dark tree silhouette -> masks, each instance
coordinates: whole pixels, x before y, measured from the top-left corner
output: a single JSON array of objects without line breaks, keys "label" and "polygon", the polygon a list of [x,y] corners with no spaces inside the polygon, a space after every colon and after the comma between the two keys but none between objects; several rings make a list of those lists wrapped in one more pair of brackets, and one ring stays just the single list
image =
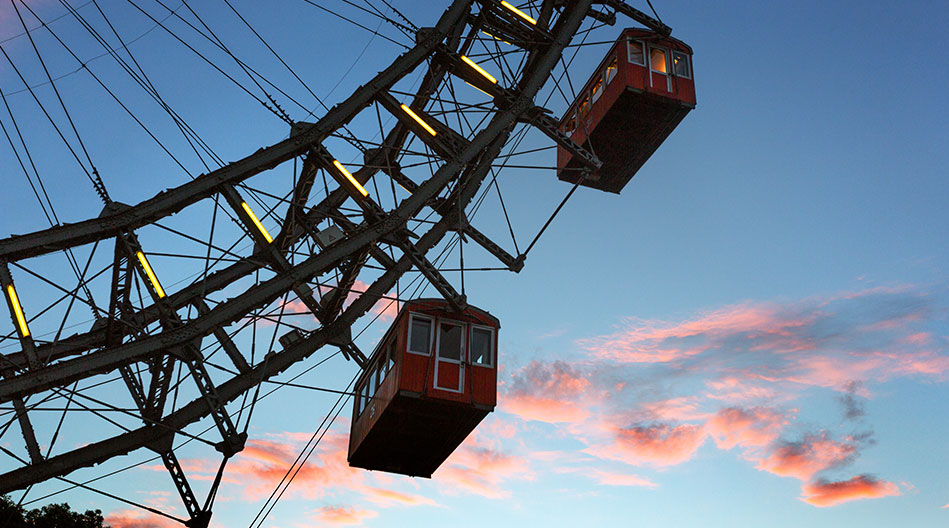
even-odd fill
[{"label": "dark tree silhouette", "polygon": [[100,510],[88,510],[83,513],[72,511],[68,504],[50,504],[38,509],[28,510],[15,503],[7,496],[0,496],[0,525],[4,528],[107,528]]}]

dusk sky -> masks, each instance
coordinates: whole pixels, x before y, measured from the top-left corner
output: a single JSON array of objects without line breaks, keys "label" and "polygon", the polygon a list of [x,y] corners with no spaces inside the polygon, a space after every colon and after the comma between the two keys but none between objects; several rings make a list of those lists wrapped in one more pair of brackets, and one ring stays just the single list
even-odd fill
[{"label": "dusk sky", "polygon": [[[346,461],[351,399],[262,524],[268,527],[622,526],[932,527],[949,525],[949,147],[949,3],[933,1],[725,2],[654,0],[663,21],[693,49],[697,105],[619,195],[580,187],[530,253],[522,272],[466,272],[467,299],[500,319],[498,406],[429,480],[349,468]],[[342,0],[314,0],[370,28],[359,28],[301,0],[231,1],[328,106],[343,100],[412,44],[409,38]],[[233,161],[287,137],[288,127],[121,0],[97,0],[115,19],[130,48],[166,97],[225,161]],[[113,199],[132,205],[189,180],[50,36],[37,28],[37,44]],[[228,463],[211,527],[249,526],[332,407],[338,395],[285,387],[257,404],[246,449]],[[0,87],[19,122],[62,222],[97,217],[103,206],[5,58],[0,57]],[[527,244],[571,188],[551,171],[511,168],[504,171],[505,199],[517,243]],[[221,0],[188,1],[243,60],[269,72],[311,108],[316,118],[289,104],[285,108],[294,119],[313,122],[326,111],[287,73]],[[0,138],[0,239],[50,227],[5,138]],[[102,510],[113,528],[164,528],[180,524],[93,493],[50,482],[31,489],[23,502],[31,509],[53,501]],[[157,460],[95,483],[102,489],[185,517],[164,468]],[[87,63],[129,98],[195,174],[206,172],[164,116],[106,55]],[[58,104],[10,3],[0,1],[0,44],[52,109]],[[310,371],[319,353],[279,379],[344,391],[358,367],[338,357]],[[569,67],[575,83],[590,75],[622,28],[636,25],[620,16],[617,25],[597,28]],[[202,499],[218,468],[219,457],[192,444],[177,452]],[[371,351],[392,320],[394,306],[379,305],[353,329],[361,349]],[[390,0],[415,26],[432,26],[449,2]],[[103,52],[68,15],[51,24],[87,61]],[[511,242],[497,201],[486,203],[471,223]],[[150,458],[144,449],[69,477],[84,480]],[[74,448],[87,440],[95,421],[67,426],[60,441]],[[26,1],[47,21],[68,13],[58,0]],[[188,273],[156,257],[155,266],[169,277]],[[535,164],[554,165],[554,150],[530,155]],[[559,117],[570,102],[553,96],[547,106]],[[82,13],[95,14],[93,3],[70,0]],[[155,14],[162,10],[154,0],[135,1]],[[13,333],[13,322],[2,316],[0,335]],[[2,473],[18,466],[9,458],[1,458]],[[30,307],[26,286],[19,286],[24,306]],[[10,114],[0,107],[0,122],[10,125]],[[255,344],[266,351],[271,335]],[[646,12],[646,1],[628,0]],[[28,28],[40,24],[26,13]]]}]

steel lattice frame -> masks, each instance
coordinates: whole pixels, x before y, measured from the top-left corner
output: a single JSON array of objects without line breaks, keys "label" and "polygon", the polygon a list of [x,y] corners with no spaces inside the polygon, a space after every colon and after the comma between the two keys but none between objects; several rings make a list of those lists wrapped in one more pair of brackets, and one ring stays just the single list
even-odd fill
[{"label": "steel lattice frame", "polygon": [[[239,431],[225,406],[330,344],[361,366],[367,357],[352,344],[351,327],[393,288],[406,271],[417,270],[457,309],[467,303],[427,256],[450,234],[463,234],[515,272],[523,267],[524,255],[512,255],[468,223],[465,212],[518,124],[531,125],[596,168],[598,159],[557,131],[557,121],[533,102],[586,16],[603,16],[591,8],[592,0],[544,1],[534,26],[493,0],[455,0],[433,28],[419,29],[415,45],[314,124],[296,124],[291,137],[131,207],[110,202],[100,217],[0,240],[0,284],[12,290],[14,276],[44,255],[91,246],[110,248],[111,263],[95,275],[108,281],[109,302],[94,303],[84,268],[77,284],[59,288],[70,303],[90,304],[96,321],[86,329],[68,337],[40,341],[17,321],[24,308],[7,299],[18,333],[6,339],[19,341],[20,351],[4,354],[0,360],[0,404],[12,404],[15,412],[4,414],[0,438],[10,441],[18,426],[30,460],[0,476],[0,494],[59,477],[144,447],[161,455],[195,527],[207,524],[210,500],[203,506],[197,501],[174,454],[173,441],[186,427],[210,417],[221,438],[214,444],[226,459],[242,449],[247,435]],[[144,231],[175,214],[209,202],[223,202],[224,215],[237,222],[252,246],[244,256],[217,247],[218,261],[230,263],[175,291],[165,291],[145,256],[158,250],[145,244]],[[43,402],[66,399],[80,382],[88,383],[110,376],[126,384],[139,427],[51,456],[44,454],[34,431],[31,409]],[[227,328],[292,295],[321,322],[313,332],[292,332],[281,350],[250,358],[239,350]],[[256,193],[247,183],[251,178],[293,160],[303,160],[276,236],[270,237],[248,204]],[[518,47],[517,65],[498,64],[511,74],[495,83],[474,68],[466,57],[483,31]],[[392,115],[396,121],[377,144],[350,137],[344,128],[361,116]],[[359,190],[379,174],[405,189],[407,196],[388,210]],[[225,353],[231,364],[229,377],[215,381],[207,371],[203,353],[209,342]],[[344,140],[359,145],[365,162],[350,174],[330,151]],[[465,81],[491,96],[488,103],[466,106],[454,101],[452,82]],[[169,392],[184,383],[173,379],[176,368],[192,377],[194,399],[182,405],[168,405]],[[668,27],[617,0],[604,3],[657,31],[668,33]],[[379,271],[363,293],[352,287],[371,260]],[[395,88],[413,72],[422,73],[419,87],[409,96]],[[326,196],[311,206],[312,191],[319,176],[329,177]],[[418,222],[423,210],[432,212],[434,221]],[[431,165],[428,175],[419,179],[417,166]],[[208,236],[194,232],[191,237],[202,241]],[[330,287],[320,277],[335,276]]]}]

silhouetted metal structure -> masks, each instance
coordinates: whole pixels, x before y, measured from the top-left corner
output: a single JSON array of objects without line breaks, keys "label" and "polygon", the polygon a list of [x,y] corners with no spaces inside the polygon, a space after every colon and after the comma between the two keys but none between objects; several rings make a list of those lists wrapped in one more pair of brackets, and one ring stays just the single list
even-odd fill
[{"label": "silhouetted metal structure", "polygon": [[[466,212],[518,125],[541,131],[571,157],[570,165],[597,172],[602,162],[580,141],[573,140],[535,99],[586,16],[608,20],[618,12],[665,36],[670,28],[619,0],[601,2],[608,11],[591,8],[592,0],[544,0],[534,10],[492,0],[454,0],[434,27],[418,29],[413,46],[314,123],[294,123],[290,137],[132,206],[114,202],[100,189],[106,205],[98,217],[0,240],[0,280],[15,332],[3,339],[17,348],[1,355],[0,404],[12,405],[0,430],[4,442],[23,446],[7,451],[19,465],[0,474],[0,494],[56,478],[72,485],[69,474],[144,448],[157,454],[167,469],[189,515],[187,526],[206,526],[225,462],[243,449],[248,434],[238,421],[255,389],[328,345],[365,370],[356,393],[364,392],[387,358],[382,350],[369,359],[352,342],[351,328],[412,269],[431,284],[443,300],[408,303],[390,335],[404,355],[396,360],[399,393],[381,410],[378,399],[357,398],[351,459],[354,465],[427,476],[495,404],[498,321],[470,305],[428,254],[451,234],[479,246],[512,272],[521,270],[528,250],[511,253],[470,224]],[[460,428],[441,448],[432,448],[432,460],[400,466],[367,454],[376,448],[373,429],[394,431],[402,420],[442,419],[443,404],[464,402],[469,415],[445,423]],[[62,426],[36,416],[47,402],[101,414],[106,406],[117,433],[73,441],[53,454],[52,445]],[[255,355],[237,345],[249,321],[277,320],[291,302],[319,320],[313,331],[291,325],[273,351]],[[222,456],[221,468],[204,503],[197,498],[175,453],[182,440],[210,443]],[[457,362],[436,347],[429,356],[412,357],[412,320],[428,316],[436,328],[461,322],[468,343],[466,359]],[[253,177],[298,160],[300,165],[285,199],[255,190]],[[167,263],[180,243],[194,243],[208,252],[195,276],[181,278]],[[346,128],[359,119],[377,122],[382,139],[360,139]],[[237,225],[246,246],[219,247],[214,230]],[[48,285],[62,297],[46,303],[19,286],[26,279]],[[189,219],[213,210],[212,221],[174,230],[162,225],[173,217]],[[471,355],[476,340],[491,339],[490,366],[478,363]],[[509,51],[473,54],[472,48],[485,39],[505,41]],[[392,188],[394,206],[385,208],[374,184],[379,178]],[[398,411],[408,392],[415,392],[428,408]],[[73,305],[89,308],[94,320],[74,328]],[[355,148],[364,156],[361,165],[343,164],[341,152]],[[48,266],[50,256],[66,253],[74,270]],[[210,442],[192,425],[207,422],[217,438]],[[210,353],[227,363],[209,372]],[[422,80],[409,93],[410,76],[418,71]],[[479,89],[462,97],[463,81]],[[381,380],[377,393],[395,390]],[[88,253],[88,262],[75,259],[78,250]],[[366,278],[367,288],[354,288],[358,278]],[[382,114],[395,120],[384,130]],[[315,201],[318,187],[325,186],[325,196]],[[376,410],[372,426],[361,425]],[[276,303],[280,314],[263,311]],[[401,412],[395,424],[384,421]]]}]

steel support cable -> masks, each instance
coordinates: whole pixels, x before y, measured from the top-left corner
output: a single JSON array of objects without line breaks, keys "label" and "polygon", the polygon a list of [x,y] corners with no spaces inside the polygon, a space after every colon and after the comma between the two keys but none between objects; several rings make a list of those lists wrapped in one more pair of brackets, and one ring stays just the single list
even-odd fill
[{"label": "steel support cable", "polygon": [[[8,141],[13,152],[31,188],[31,189],[50,225],[55,225],[52,217],[51,217],[46,205],[40,195],[23,161],[21,156],[3,122],[3,120],[0,120],[0,127]],[[0,91],[0,95],[2,95],[2,91]],[[5,95],[3,98],[5,103]],[[43,191],[45,195],[45,187]]]},{"label": "steel support cable", "polygon": [[[87,63],[83,63],[73,50],[54,32],[49,24],[45,22],[26,4],[24,5],[36,19],[40,21],[42,25],[63,47],[80,65],[80,69],[85,69],[96,81],[121,107],[161,148],[170,158],[190,176],[193,177],[190,172],[181,162],[123,102],[118,97],[88,66]],[[95,0],[90,0],[91,4]]]},{"label": "steel support cable", "polygon": [[[192,24],[175,13],[175,16],[200,35],[229,55],[258,87],[277,109],[271,111],[290,125],[295,123],[268,92],[254,79],[254,74],[309,115],[315,117],[312,111],[265,77],[231,53],[219,38],[212,32],[208,26],[188,5],[184,4],[215,39],[212,39],[196,28]],[[344,124],[342,127],[351,137],[344,139],[362,152],[366,150]],[[160,0],[154,0],[167,10],[172,11]],[[322,101],[317,98],[321,105],[325,106]]]},{"label": "steel support cable", "polygon": [[[27,32],[21,32],[0,40],[0,44],[8,42],[27,34]],[[50,19],[46,24],[51,24],[68,16],[70,16],[68,12]],[[76,9],[81,9],[87,6],[93,2],[93,0],[88,0],[81,5]],[[41,23],[42,25],[27,29],[29,33],[37,30],[41,28],[45,24]]]},{"label": "steel support cable", "polygon": [[[63,461],[69,469],[87,464],[81,461],[93,450],[98,453],[94,458],[106,457],[131,450],[143,440],[155,434],[147,431],[137,430],[130,433],[78,449]],[[292,347],[274,357],[274,362],[267,370],[271,373],[280,372],[293,363],[307,356],[320,345],[338,325],[320,331],[300,345]],[[173,423],[189,423],[205,415],[208,411],[196,402],[192,402],[167,418]],[[240,376],[226,382],[221,387],[221,393],[225,401],[229,401],[244,391],[243,387],[247,382],[248,376]],[[480,135],[485,138],[493,137],[502,132],[514,119],[513,114],[504,112]],[[388,283],[394,283],[397,276],[401,275],[402,268],[411,264],[404,257],[395,272],[386,274],[384,280],[376,281],[369,291],[375,293],[374,289],[387,288]],[[451,162],[438,172],[437,177],[426,182],[421,189],[435,190],[435,182],[451,176],[452,167],[459,162]],[[427,233],[420,242],[427,246],[434,242],[436,237],[441,237],[448,228],[447,223],[442,228],[437,227]],[[341,322],[361,314],[369,307],[357,300],[356,304],[350,307]],[[407,199],[403,206],[425,200],[425,193],[420,192]],[[47,470],[48,462],[31,468],[34,477],[41,476]],[[476,141],[466,150],[472,155],[482,148],[483,141]],[[539,81],[533,81],[527,84],[527,93],[532,96],[539,87]],[[542,64],[548,69],[553,63],[548,57]],[[360,236],[348,241],[355,245]],[[515,108],[527,108],[515,104]],[[541,70],[541,75],[546,75],[546,71]],[[346,244],[340,244],[341,251]]]},{"label": "steel support cable", "polygon": [[[369,0],[363,0],[364,3],[372,9],[375,14],[394,27],[407,37],[414,40],[414,36],[418,29],[417,27],[408,27],[394,20],[385,13],[379,9]],[[356,7],[353,3],[348,0],[342,0],[345,2]],[[391,6],[388,7],[392,10]]]},{"label": "steel support cable", "polygon": [[303,0],[307,3],[326,12],[344,20],[367,31],[371,32],[392,43],[404,48],[409,49],[409,47],[369,28],[330,9],[320,5],[311,0]]},{"label": "steel support cable", "polygon": [[[144,91],[151,96],[171,119],[207,171],[210,167],[195,145],[197,143],[211,159],[221,166],[225,163],[193,128],[163,99],[158,90],[121,36],[96,0],[92,0],[97,10],[110,29],[120,45],[118,49],[123,49],[138,71],[137,75],[117,52],[94,28],[79,15],[78,11],[74,11],[74,15],[90,33],[97,40]],[[195,178],[186,168],[185,172],[192,178]],[[184,5],[179,4],[175,12]],[[171,13],[162,20],[172,17]],[[66,4],[67,0],[60,0]]]},{"label": "steel support cable", "polygon": [[[157,28],[157,25],[153,25],[151,28],[138,35],[138,36],[128,41],[127,46],[140,40]],[[58,81],[81,71],[78,67],[77,69],[58,75],[53,79]],[[108,53],[100,53],[83,62],[88,63],[109,55]],[[43,81],[29,86],[35,89],[49,84],[48,81]],[[27,92],[26,88],[13,91],[8,93],[8,95],[12,95]],[[90,1],[74,9],[81,9],[93,0],[89,0]],[[34,32],[36,28],[30,30]],[[69,13],[66,15],[61,15],[66,17]],[[171,16],[164,18],[166,19]]]},{"label": "steel support cable", "polygon": [[[64,477],[55,477],[56,479],[71,485],[77,487],[117,500],[121,502],[150,512],[170,519],[178,522],[184,525],[186,521],[182,519],[160,511],[156,509],[113,494],[105,491],[94,488],[85,484],[73,481]],[[22,463],[26,465],[26,461],[4,447],[0,444],[0,450]],[[43,499],[39,498],[27,503],[28,504]]]},{"label": "steel support cable", "polygon": [[[297,73],[276,51],[260,34],[232,4],[229,0],[223,0],[226,5],[234,12],[243,23],[271,53],[291,74],[324,109],[329,109],[324,102]],[[309,114],[315,116],[311,111]]]},{"label": "steel support cable", "polygon": [[25,22],[19,9],[16,4],[16,0],[10,0],[11,4],[15,10],[23,28],[40,63],[67,119],[92,171],[91,175],[87,173],[97,193],[105,204],[112,202],[107,190],[93,162],[78,130],[50,73],[36,45],[31,33],[29,33]]},{"label": "steel support cable", "polygon": [[[310,438],[285,475],[277,485],[274,494],[286,480],[286,484],[273,500],[266,512],[264,510],[270,502],[270,497],[248,526],[253,528],[256,523],[258,528],[262,526],[277,503],[291,484],[313,452],[322,440],[344,407],[343,402],[345,395],[340,394],[330,411],[323,419],[320,425]],[[347,391],[354,383],[361,373],[357,373],[347,386]],[[256,522],[259,517],[261,522]],[[271,497],[275,496],[272,492]]]},{"label": "steel support cable", "polygon": [[383,3],[406,23],[410,26],[413,31],[417,31],[419,28],[410,20],[397,9],[387,0],[382,0]]},{"label": "steel support cable", "polygon": [[[284,118],[266,103],[267,102],[255,95],[242,84],[229,74],[215,64],[203,54],[198,51],[175,33],[169,29],[166,25],[159,21],[141,7],[133,0],[127,0],[130,4],[177,40],[183,45],[215,69],[252,98],[278,117],[282,119]],[[183,20],[176,12],[173,15]],[[161,3],[162,6],[171,11],[168,7]]]},{"label": "steel support cable", "polygon": [[[121,44],[118,48],[113,48],[83,16],[65,0],[59,1],[86,30],[106,51],[95,59],[109,54],[122,68],[172,119],[174,123],[206,169],[211,170],[195,146],[195,141],[220,166],[224,163],[189,125],[163,100],[133,55],[129,46],[159,26],[154,24],[147,32],[132,40],[127,42],[123,40],[96,1],[92,0],[103,19]],[[136,73],[131,67],[118,53],[117,49],[124,49],[141,73]],[[162,19],[162,23],[173,15],[169,14]],[[186,173],[191,177],[195,177],[185,168]],[[89,64],[90,60],[82,64]],[[176,10],[184,6],[180,5]]]},{"label": "steel support cable", "polygon": [[[223,51],[235,61],[235,62],[247,76],[267,98],[275,108],[275,112],[288,124],[292,126],[294,121],[279,104],[276,100],[254,77],[244,63],[233,54],[224,43],[211,29],[208,25],[191,7],[186,0],[181,0],[188,10],[208,32],[220,48]],[[169,8],[160,0],[154,0],[167,9]],[[255,73],[262,78],[264,77],[255,71]],[[288,97],[286,93],[281,90],[281,93]],[[274,85],[265,79],[269,84]]]},{"label": "steel support cable", "polygon": [[224,183],[237,183],[266,169],[307,152],[310,144],[315,143],[329,131],[346,122],[375,97],[381,87],[390,85],[420,63],[439,42],[434,38],[429,37],[394,61],[390,66],[375,76],[374,80],[360,88],[344,102],[336,106],[316,125],[297,136],[267,147],[241,160],[162,193],[130,209],[106,216],[0,241],[0,256],[10,260],[41,254],[111,236],[117,228],[133,229],[173,213],[212,194]]}]

